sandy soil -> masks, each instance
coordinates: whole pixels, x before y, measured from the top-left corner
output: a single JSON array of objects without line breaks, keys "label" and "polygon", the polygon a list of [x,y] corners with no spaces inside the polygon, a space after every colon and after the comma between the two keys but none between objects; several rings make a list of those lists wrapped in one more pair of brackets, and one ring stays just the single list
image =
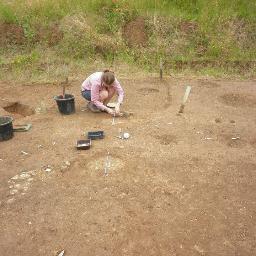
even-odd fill
[{"label": "sandy soil", "polygon": [[[76,96],[76,113],[68,116],[60,115],[52,96],[59,94],[61,88],[48,84],[29,85],[0,83],[0,99],[1,113],[15,116],[14,124],[33,123],[31,131],[20,133],[16,132],[13,139],[0,143],[0,256],[15,255],[37,256],[54,255],[64,249],[66,255],[93,255],[97,256],[144,255],[189,256],[198,255],[235,255],[243,256],[256,255],[256,157],[256,135],[255,124],[256,92],[255,81],[244,81],[167,78],[161,82],[155,78],[120,79],[126,91],[126,99],[123,109],[134,112],[132,117],[116,119],[116,124],[112,125],[112,118],[105,113],[95,114],[84,110],[85,102],[80,95],[80,81],[74,81],[67,91]],[[85,133],[92,130],[104,130],[106,135],[104,140],[94,141],[91,149],[87,151],[77,151],[75,145],[77,140],[85,138]],[[183,115],[176,115],[187,84],[192,86],[192,91]],[[116,138],[120,127],[132,135],[127,141]],[[109,175],[104,177],[104,166],[108,151],[110,155]],[[6,107],[9,103],[18,101],[22,105],[13,109]],[[17,111],[10,114],[6,111]]]}]

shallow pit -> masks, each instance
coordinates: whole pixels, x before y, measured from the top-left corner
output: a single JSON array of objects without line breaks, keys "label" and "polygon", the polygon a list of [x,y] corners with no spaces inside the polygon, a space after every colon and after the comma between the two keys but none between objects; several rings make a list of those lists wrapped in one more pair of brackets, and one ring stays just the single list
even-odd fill
[{"label": "shallow pit", "polygon": [[7,105],[8,106],[3,107],[4,110],[10,113],[17,114],[24,116],[24,117],[27,116],[33,115],[35,113],[34,109],[27,105],[17,102],[13,102]]},{"label": "shallow pit", "polygon": [[231,93],[229,94],[225,94],[220,97],[220,101],[226,105],[234,107],[255,107],[256,105],[256,100],[255,96],[252,95]]}]

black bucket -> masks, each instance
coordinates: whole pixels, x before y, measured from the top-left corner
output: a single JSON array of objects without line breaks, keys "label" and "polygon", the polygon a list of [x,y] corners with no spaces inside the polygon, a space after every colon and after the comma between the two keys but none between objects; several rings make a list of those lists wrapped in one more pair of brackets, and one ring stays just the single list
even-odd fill
[{"label": "black bucket", "polygon": [[75,112],[75,99],[73,95],[69,94],[65,94],[65,98],[64,99],[62,95],[58,96],[55,96],[54,99],[56,100],[58,107],[60,113],[67,115],[71,114]]},{"label": "black bucket", "polygon": [[12,125],[13,118],[8,116],[1,116],[0,119],[0,141],[3,141],[11,139],[13,136],[13,123]]}]

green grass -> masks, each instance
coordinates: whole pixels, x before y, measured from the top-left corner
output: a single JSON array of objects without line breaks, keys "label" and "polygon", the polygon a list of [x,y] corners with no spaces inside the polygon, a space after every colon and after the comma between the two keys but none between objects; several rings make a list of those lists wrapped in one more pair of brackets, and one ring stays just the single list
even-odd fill
[{"label": "green grass", "polygon": [[[28,1],[28,2],[33,4],[25,4],[23,0],[9,1],[3,0],[0,4],[0,19],[9,22],[15,21],[16,19],[21,20],[25,17],[29,17],[32,19],[44,20],[45,22],[58,20],[68,15],[80,12],[88,14],[101,12],[103,6],[103,12],[109,10],[117,8],[121,11],[127,9],[127,10],[136,9],[140,14],[151,13],[155,13],[163,15],[180,17],[184,19],[201,21],[202,23],[215,21],[222,17],[231,17],[242,18],[255,21],[256,17],[256,2],[249,0],[167,0],[107,0],[66,0],[50,1],[52,0]],[[117,15],[112,13],[108,13],[108,15]]]},{"label": "green grass", "polygon": [[[256,40],[256,1],[246,0],[126,0],[62,0],[54,1],[50,0],[30,1],[19,0],[13,1],[2,0],[0,4],[0,22],[16,24],[23,28],[25,39],[23,45],[16,45],[11,42],[0,49],[5,54],[1,58],[1,62],[11,63],[16,69],[23,70],[29,69],[36,74],[40,73],[36,67],[44,65],[43,51],[49,51],[54,53],[48,58],[58,59],[56,63],[61,63],[61,58],[69,63],[90,63],[100,58],[106,63],[110,64],[117,60],[141,67],[150,71],[157,70],[160,57],[164,59],[166,63],[178,61],[215,61],[220,64],[222,70],[226,68],[221,65],[227,61],[256,61],[256,52],[255,48]],[[128,48],[122,36],[122,29],[125,24],[138,16],[142,16],[145,18],[148,40],[147,46],[143,48]],[[63,31],[63,37],[58,44],[49,46],[49,36],[52,32],[50,27],[55,24]],[[42,28],[49,33],[38,41],[38,27]],[[204,68],[205,72],[214,72],[214,68]],[[192,30],[189,26],[195,26]]]}]

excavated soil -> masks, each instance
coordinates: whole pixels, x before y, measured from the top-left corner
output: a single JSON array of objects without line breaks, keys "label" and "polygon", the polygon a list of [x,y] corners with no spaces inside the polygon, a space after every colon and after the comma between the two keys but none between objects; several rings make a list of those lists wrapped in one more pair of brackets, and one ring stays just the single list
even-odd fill
[{"label": "excavated soil", "polygon": [[[232,255],[251,256],[256,255],[255,227],[256,223],[256,157],[255,102],[256,96],[255,81],[242,81],[202,79],[166,78],[162,81],[152,77],[123,79],[119,77],[126,93],[123,109],[134,113],[128,118],[116,118],[113,126],[111,117],[104,113],[91,113],[85,108],[86,103],[79,92],[81,81],[75,81],[66,89],[67,93],[74,94],[76,101],[76,114],[63,116],[59,113],[53,96],[61,94],[62,88],[50,84],[12,85],[0,81],[0,100],[3,113],[14,117],[14,125],[32,123],[32,129],[26,132],[16,132],[11,140],[0,142],[0,255],[18,255],[35,256],[55,255],[65,249],[65,255],[89,255],[102,256],[139,255],[194,256],[199,255],[228,256]],[[93,141],[91,149],[84,151],[75,149],[77,139],[84,139],[87,131],[104,130],[106,137],[102,140]],[[177,115],[187,84],[193,87],[183,114]],[[17,102],[31,111],[29,115],[19,108],[7,108],[8,102]],[[130,138],[126,140],[117,139],[120,130],[130,133]],[[107,176],[104,170],[107,165]]]}]

